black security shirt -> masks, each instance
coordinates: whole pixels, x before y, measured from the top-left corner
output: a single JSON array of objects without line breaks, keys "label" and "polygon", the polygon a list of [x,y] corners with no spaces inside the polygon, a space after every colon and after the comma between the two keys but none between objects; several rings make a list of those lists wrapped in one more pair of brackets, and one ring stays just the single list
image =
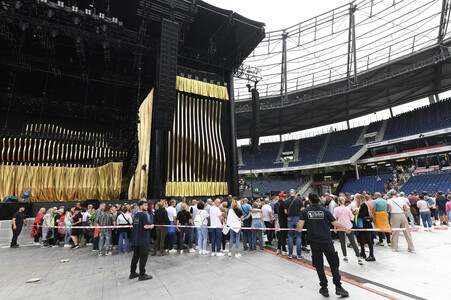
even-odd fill
[{"label": "black security shirt", "polygon": [[22,228],[22,227],[24,224],[24,214],[18,211],[14,213],[13,218],[17,219],[15,221],[15,223],[17,228]]},{"label": "black security shirt", "polygon": [[287,209],[287,213],[288,217],[296,217],[300,216],[301,210],[301,209],[303,206],[302,201],[298,198],[294,198],[294,196],[290,196],[284,203],[284,208]]},{"label": "black security shirt", "polygon": [[150,242],[150,230],[144,228],[144,225],[150,225],[148,221],[147,214],[144,212],[138,212],[135,216],[135,217],[133,221],[133,229],[131,241],[133,245],[138,246],[148,245]]},{"label": "black security shirt", "polygon": [[305,226],[303,227],[307,229],[307,234],[308,238],[311,243],[317,243],[328,244],[333,243],[330,232],[330,224],[336,220],[333,216],[328,210],[321,206],[317,205],[313,205],[306,208],[301,212],[300,219],[305,221]]}]

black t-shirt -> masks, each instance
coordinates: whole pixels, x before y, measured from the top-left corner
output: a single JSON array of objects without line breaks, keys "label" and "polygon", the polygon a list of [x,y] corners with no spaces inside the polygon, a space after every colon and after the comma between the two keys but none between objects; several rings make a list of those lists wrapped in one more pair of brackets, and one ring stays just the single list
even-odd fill
[{"label": "black t-shirt", "polygon": [[189,224],[189,220],[191,217],[190,213],[187,211],[183,211],[183,210],[177,213],[177,219],[180,223],[181,225],[185,225]]},{"label": "black t-shirt", "polygon": [[[362,219],[367,216],[370,216],[368,207],[366,203],[362,203],[359,210],[358,218],[362,218]],[[372,223],[370,222],[363,222],[363,228],[368,228],[366,229],[372,228]]]},{"label": "black t-shirt", "polygon": [[[73,221],[72,225],[75,226],[82,226],[81,222],[79,223],[77,223],[78,221],[82,220],[82,216],[81,213],[79,213],[73,216]],[[77,224],[75,224],[76,222]]]},{"label": "black t-shirt", "polygon": [[[284,203],[284,208],[287,209],[287,216],[290,217],[296,217],[300,216],[301,212],[301,209],[303,205],[301,200],[298,198],[294,198],[294,196],[290,196]],[[293,201],[295,202],[292,203],[292,200]]]},{"label": "black t-shirt", "polygon": [[17,219],[15,221],[15,223],[17,228],[22,227],[24,224],[24,214],[21,212],[18,211],[14,213],[13,218]]},{"label": "black t-shirt", "polygon": [[61,217],[62,216],[58,213],[56,213],[54,217],[54,223],[56,227],[58,223],[57,224],[57,219],[58,221]]},{"label": "black t-shirt", "polygon": [[303,227],[307,229],[307,234],[308,238],[311,243],[317,243],[328,244],[333,243],[331,237],[330,228],[330,224],[336,220],[333,216],[328,210],[323,207],[319,205],[313,205],[306,208],[301,212],[300,219],[305,221],[305,226]]},{"label": "black t-shirt", "polygon": [[233,210],[238,217],[239,218],[241,218],[243,216],[243,212],[240,210],[242,209],[236,208],[234,209]]},{"label": "black t-shirt", "polygon": [[[288,223],[287,222],[287,216],[284,211],[285,207],[285,204],[283,200],[279,200],[275,205],[275,210],[277,210],[278,215],[279,219],[279,223],[281,222],[284,224]],[[294,204],[293,205],[294,207]]]},{"label": "black t-shirt", "polygon": [[150,225],[148,222],[147,214],[144,212],[138,212],[135,216],[134,220],[133,221],[133,230],[131,239],[131,243],[136,246],[140,246],[147,245],[150,243],[150,230],[144,228],[144,225]]},{"label": "black t-shirt", "polygon": [[443,196],[440,196],[436,198],[436,203],[438,207],[438,210],[444,210],[442,211],[446,210],[446,203],[448,200],[447,198]]}]

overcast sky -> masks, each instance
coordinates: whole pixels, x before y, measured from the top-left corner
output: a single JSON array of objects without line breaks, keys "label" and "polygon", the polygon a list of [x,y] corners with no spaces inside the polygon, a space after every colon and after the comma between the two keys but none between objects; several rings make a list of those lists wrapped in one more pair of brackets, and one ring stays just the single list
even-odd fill
[{"label": "overcast sky", "polygon": [[317,1],[295,0],[278,0],[280,1],[268,0],[205,0],[206,2],[221,8],[232,10],[243,16],[266,24],[266,31],[272,31],[282,29],[314,17],[331,10],[350,3],[352,1],[346,0],[321,0]]}]

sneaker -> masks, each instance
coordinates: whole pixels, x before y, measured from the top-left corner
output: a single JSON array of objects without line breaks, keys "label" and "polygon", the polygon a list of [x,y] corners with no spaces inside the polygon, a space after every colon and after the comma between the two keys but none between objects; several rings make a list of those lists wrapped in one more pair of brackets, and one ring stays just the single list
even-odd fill
[{"label": "sneaker", "polygon": [[204,254],[203,253],[203,250],[199,250],[198,253],[200,255]]},{"label": "sneaker", "polygon": [[205,250],[203,250],[203,255],[208,255],[209,253],[209,251]]},{"label": "sneaker", "polygon": [[345,256],[344,255],[343,260],[347,262],[348,260],[347,256]]},{"label": "sneaker", "polygon": [[213,252],[211,254],[212,258],[214,256],[216,256],[216,254],[217,253]]},{"label": "sneaker", "polygon": [[228,257],[231,257],[232,255],[232,253],[230,251],[228,254]]},{"label": "sneaker", "polygon": [[190,248],[188,252],[191,253],[195,252],[197,251],[193,248]]},{"label": "sneaker", "polygon": [[290,253],[287,257],[290,259],[292,259],[292,255]]},{"label": "sneaker", "polygon": [[344,288],[340,286],[341,287],[336,287],[336,295],[342,296],[343,297],[347,297],[349,296],[349,292],[344,289]]},{"label": "sneaker", "polygon": [[97,251],[98,253],[98,249],[93,249],[90,251],[95,252]]},{"label": "sneaker", "polygon": [[92,243],[87,243],[86,246],[92,246],[94,244]]},{"label": "sneaker", "polygon": [[366,258],[365,261],[376,261],[376,260],[374,256],[370,256]]},{"label": "sneaker", "polygon": [[175,249],[171,249],[170,251],[169,249],[169,253],[175,253],[179,252]]},{"label": "sneaker", "polygon": [[289,255],[288,254],[288,252],[286,251],[282,251],[282,255],[285,256]]},{"label": "sneaker", "polygon": [[149,280],[153,278],[151,275],[143,274],[145,275],[139,275],[139,279],[137,280],[142,281]]},{"label": "sneaker", "polygon": [[243,256],[239,253],[236,253],[235,256],[236,257],[240,257]]},{"label": "sneaker", "polygon": [[363,262],[361,258],[358,258],[358,263],[359,265],[363,265]]},{"label": "sneaker", "polygon": [[135,272],[136,273],[132,273],[129,275],[129,279],[133,279],[139,277],[139,274]]},{"label": "sneaker", "polygon": [[102,254],[100,251],[98,254],[99,257],[103,255]]},{"label": "sneaker", "polygon": [[221,257],[226,255],[220,252],[215,254],[217,255],[215,256]]},{"label": "sneaker", "polygon": [[111,253],[113,252],[109,251],[108,252],[107,251],[105,255],[108,256],[113,254]]},{"label": "sneaker", "polygon": [[277,254],[281,254],[281,252],[278,248],[276,251]]},{"label": "sneaker", "polygon": [[392,249],[393,252],[399,252],[399,250],[397,249]]},{"label": "sneaker", "polygon": [[65,243],[64,248],[70,248],[72,246],[70,244],[66,244]]},{"label": "sneaker", "polygon": [[384,242],[377,242],[376,245],[380,246],[384,246]]},{"label": "sneaker", "polygon": [[326,297],[329,297],[329,293],[327,288],[320,288],[319,292],[322,296]]},{"label": "sneaker", "polygon": [[391,247],[391,243],[388,243],[388,246]]},{"label": "sneaker", "polygon": [[199,250],[198,249],[197,245],[193,245],[193,249],[195,250]]},{"label": "sneaker", "polygon": [[297,260],[301,260],[305,258],[301,255],[299,255],[295,258],[297,258]]},{"label": "sneaker", "polygon": [[38,246],[42,245],[38,242],[34,242],[33,245]]},{"label": "sneaker", "polygon": [[53,245],[52,248],[58,248],[60,246],[56,245]]},{"label": "sneaker", "polygon": [[75,246],[71,249],[75,249],[73,250],[78,249],[79,249],[79,245],[73,245]]}]

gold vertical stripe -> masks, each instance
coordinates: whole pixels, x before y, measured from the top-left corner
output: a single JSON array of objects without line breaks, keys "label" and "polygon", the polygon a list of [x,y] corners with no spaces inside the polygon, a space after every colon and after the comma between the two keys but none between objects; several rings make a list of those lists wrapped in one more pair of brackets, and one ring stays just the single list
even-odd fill
[{"label": "gold vertical stripe", "polygon": [[192,99],[193,98],[189,97],[188,106],[188,132],[189,136],[188,143],[188,169],[189,167],[188,180],[190,182],[192,182],[192,160],[191,162],[192,156],[193,133],[192,122]]},{"label": "gold vertical stripe", "polygon": [[200,103],[199,99],[196,98],[196,102],[197,120],[197,124],[198,140],[197,149],[198,155],[197,172],[198,180],[200,181],[202,180],[201,173],[202,168],[201,163],[201,159],[203,156],[203,152],[201,152],[202,138],[201,118],[201,110]]},{"label": "gold vertical stripe", "polygon": [[178,98],[177,105],[177,123],[176,150],[176,161],[175,159],[176,165],[176,181],[180,181],[179,178],[180,170],[179,157],[180,133],[180,93]]},{"label": "gold vertical stripe", "polygon": [[204,109],[206,101],[199,100],[200,102],[200,113],[201,127],[202,147],[202,155],[201,174],[201,181],[205,181],[205,170],[206,146],[206,130],[204,124],[205,126],[205,119],[206,109]]},{"label": "gold vertical stripe", "polygon": [[183,160],[184,166],[184,181],[188,181],[188,164],[187,159],[188,155],[187,150],[188,152],[188,132],[187,113],[187,109],[188,97],[189,96],[185,95],[183,104],[184,108],[183,118],[184,126],[184,133],[183,131],[184,137],[184,162]]},{"label": "gold vertical stripe", "polygon": [[197,170],[196,158],[197,150],[197,142],[198,130],[197,103],[196,105],[197,101],[194,97],[193,100],[193,148],[193,181],[198,181]]},{"label": "gold vertical stripe", "polygon": [[[222,132],[221,128],[222,124],[222,102],[220,102],[219,105],[219,111],[218,124],[219,124],[218,128],[220,143],[220,149],[221,149],[223,154],[223,158],[224,158],[222,162],[223,167],[222,170],[222,177],[220,177],[220,181],[225,181],[226,167],[226,157],[225,150],[222,138]],[[233,142],[237,142],[235,141],[230,141]]]},{"label": "gold vertical stripe", "polygon": [[218,107],[218,103],[217,101],[213,101],[214,106],[213,123],[213,133],[215,145],[216,158],[215,165],[214,181],[217,182],[218,180],[218,174],[220,171],[220,162],[222,161],[221,154],[219,147],[219,143],[217,131],[217,121]]},{"label": "gold vertical stripe", "polygon": [[211,101],[209,100],[205,100],[208,105],[208,109],[206,117],[207,127],[207,137],[208,149],[207,160],[208,158],[207,168],[208,174],[207,181],[212,181],[212,174],[213,156],[213,152],[211,132],[211,124],[212,110]]}]

